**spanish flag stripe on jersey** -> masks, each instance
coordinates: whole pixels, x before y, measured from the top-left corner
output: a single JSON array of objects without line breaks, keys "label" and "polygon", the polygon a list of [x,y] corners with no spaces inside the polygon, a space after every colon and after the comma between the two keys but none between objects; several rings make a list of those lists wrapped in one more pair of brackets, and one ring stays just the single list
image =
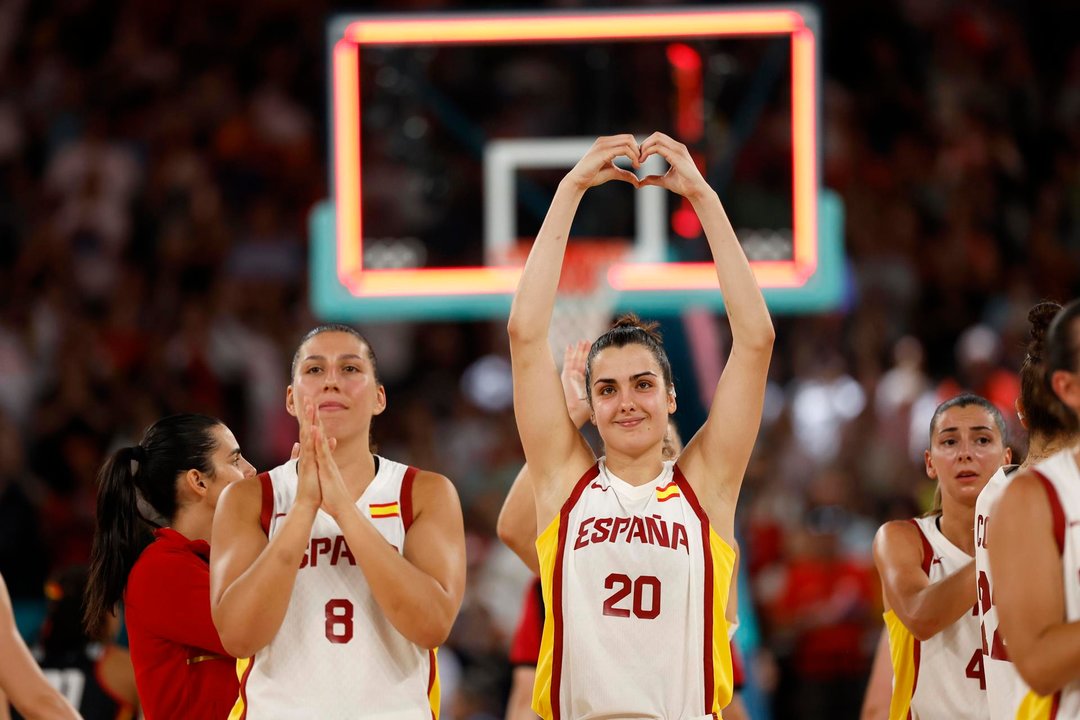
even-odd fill
[{"label": "spanish flag stripe on jersey", "polygon": [[656,490],[656,496],[659,502],[663,502],[675,497],[680,497],[680,489],[676,482],[674,481],[663,487],[658,487]]},{"label": "spanish flag stripe on jersey", "polygon": [[391,503],[369,504],[370,514],[372,518],[387,518],[400,516],[400,506],[398,502],[389,502]]}]

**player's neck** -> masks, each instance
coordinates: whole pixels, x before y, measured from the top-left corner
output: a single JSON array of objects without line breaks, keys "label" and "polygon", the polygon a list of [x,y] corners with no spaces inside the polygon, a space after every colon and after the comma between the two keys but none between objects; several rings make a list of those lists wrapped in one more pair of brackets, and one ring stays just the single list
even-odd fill
[{"label": "player's neck", "polygon": [[170,526],[174,530],[189,540],[203,540],[209,542],[210,538],[214,511],[203,503],[197,503],[184,506],[179,509]]},{"label": "player's neck", "polygon": [[950,507],[942,514],[940,522],[940,529],[943,535],[954,545],[969,555],[974,556],[975,549],[974,544],[974,522],[975,514],[974,507],[970,508],[960,506]]},{"label": "player's neck", "polygon": [[1021,472],[1034,465],[1076,444],[1077,438],[1072,436],[1048,438],[1040,434],[1030,436],[1028,453],[1020,467]]},{"label": "player's neck", "polygon": [[367,435],[348,442],[339,441],[333,455],[346,486],[354,498],[358,498],[370,484],[374,478],[376,470],[374,456],[371,450]]},{"label": "player's neck", "polygon": [[610,472],[628,484],[635,486],[643,485],[657,478],[663,468],[663,458],[658,454],[653,457],[635,457],[611,451],[610,447],[605,457],[605,465]]}]

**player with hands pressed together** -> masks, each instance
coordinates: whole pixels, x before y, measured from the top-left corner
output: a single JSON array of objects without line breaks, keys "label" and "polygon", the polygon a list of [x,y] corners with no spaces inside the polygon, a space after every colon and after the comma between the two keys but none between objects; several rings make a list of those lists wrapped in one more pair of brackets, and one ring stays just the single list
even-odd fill
[{"label": "player with hands pressed together", "polygon": [[370,443],[371,422],[386,409],[386,391],[379,381],[375,354],[365,338],[349,326],[330,325],[315,328],[304,337],[295,355],[285,405],[300,425],[300,457],[231,489],[223,497],[214,528],[211,595],[214,618],[225,645],[241,658],[241,697],[232,715],[251,719],[304,717],[425,719],[438,715],[439,699],[434,649],[446,639],[462,600],[465,570],[463,521],[456,492],[447,478],[374,455]]},{"label": "player with hands pressed together", "polygon": [[[707,185],[685,146],[658,132],[639,145],[630,134],[600,138],[561,182],[529,256],[516,293],[509,320],[516,417],[533,486],[540,535],[537,544],[547,614],[533,706],[543,718],[707,718],[719,713],[731,698],[732,676],[725,611],[734,562],[734,514],[742,479],[758,432],[774,331],[764,300],[716,193]],[[733,333],[732,349],[705,422],[675,462],[663,459],[664,436],[677,401],[669,361],[653,327],[626,315],[591,345],[586,364],[586,389],[591,418],[603,441],[606,456],[597,460],[568,415],[547,338],[565,248],[574,214],[586,190],[612,180],[666,188],[687,198],[697,212],[711,250]],[[666,174],[641,179],[613,163],[624,155],[635,169],[656,153],[671,166]]]}]

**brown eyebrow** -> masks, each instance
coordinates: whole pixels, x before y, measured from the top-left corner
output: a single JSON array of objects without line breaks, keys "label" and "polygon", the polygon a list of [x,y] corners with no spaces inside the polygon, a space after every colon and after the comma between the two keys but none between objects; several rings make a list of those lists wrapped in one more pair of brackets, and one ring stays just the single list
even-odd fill
[{"label": "brown eyebrow", "polygon": [[[658,377],[656,373],[652,371],[645,371],[630,376],[630,380],[635,380],[645,376]],[[604,383],[615,384],[616,380],[609,378],[599,378],[593,382],[593,385]]]},{"label": "brown eyebrow", "polygon": [[[310,355],[305,357],[302,362],[317,361],[327,361],[326,356],[320,355]],[[363,356],[359,354],[351,353],[338,356],[340,360],[351,359],[349,360],[355,359],[362,360]]]},{"label": "brown eyebrow", "polygon": [[[937,434],[941,435],[950,432],[956,432],[961,429],[958,427],[949,427],[940,429]],[[992,431],[995,429],[990,426],[972,426],[970,429],[974,431]]]}]

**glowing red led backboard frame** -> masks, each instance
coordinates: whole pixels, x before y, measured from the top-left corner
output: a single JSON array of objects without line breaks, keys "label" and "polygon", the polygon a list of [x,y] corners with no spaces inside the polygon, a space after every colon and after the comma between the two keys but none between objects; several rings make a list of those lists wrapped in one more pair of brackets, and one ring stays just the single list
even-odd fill
[{"label": "glowing red led backboard frame", "polygon": [[[834,305],[839,295],[839,270],[830,266],[822,277],[822,244],[840,244],[841,212],[834,207],[827,223],[819,214],[822,204],[818,151],[818,55],[816,11],[806,6],[770,6],[747,8],[699,8],[683,10],[538,14],[339,17],[330,23],[333,168],[333,206],[318,208],[313,215],[313,300],[326,316],[418,317],[444,315],[460,305],[463,315],[503,313],[520,275],[518,267],[470,267],[395,269],[363,268],[363,212],[360,62],[364,47],[419,45],[420,46],[729,38],[753,36],[789,36],[791,40],[793,251],[791,260],[751,262],[755,275],[771,303],[793,291],[791,308]],[[628,306],[656,306],[659,297],[693,299],[694,293],[718,297],[718,284],[713,263],[626,263],[611,266],[607,280]],[[317,253],[314,245],[327,242],[328,216],[332,214],[336,280],[342,288],[327,288],[326,247]],[[423,299],[440,300],[443,312],[418,312],[415,308],[433,305]],[[315,268],[316,254],[323,264]]]}]

